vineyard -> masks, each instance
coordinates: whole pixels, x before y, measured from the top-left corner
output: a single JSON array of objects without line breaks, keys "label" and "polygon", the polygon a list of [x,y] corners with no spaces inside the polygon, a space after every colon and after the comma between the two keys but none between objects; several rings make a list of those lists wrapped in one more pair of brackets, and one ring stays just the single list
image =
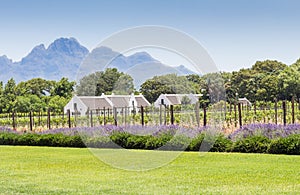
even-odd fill
[{"label": "vineyard", "polygon": [[0,126],[4,126],[9,127],[18,131],[41,131],[64,127],[92,127],[110,124],[115,125],[146,125],[151,126],[176,124],[174,125],[185,126],[198,127],[210,125],[217,120],[222,126],[224,130],[230,131],[247,124],[265,123],[280,124],[291,124],[300,122],[300,106],[299,102],[293,101],[279,101],[277,102],[255,102],[252,106],[248,106],[241,104],[231,104],[223,102],[205,107],[197,105],[187,105],[163,107],[159,108],[152,107],[140,108],[138,113],[127,114],[130,112],[116,112],[113,110],[97,110],[89,111],[86,116],[79,116],[74,113],[52,112],[49,110],[45,112],[14,113],[0,114]]}]

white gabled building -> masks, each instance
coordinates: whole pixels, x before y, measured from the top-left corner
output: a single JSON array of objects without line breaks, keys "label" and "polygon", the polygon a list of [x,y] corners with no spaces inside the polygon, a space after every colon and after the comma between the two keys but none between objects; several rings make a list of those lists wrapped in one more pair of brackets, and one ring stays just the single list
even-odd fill
[{"label": "white gabled building", "polygon": [[194,104],[199,101],[199,98],[203,95],[201,94],[161,94],[158,98],[154,103],[155,108],[156,107],[159,107],[161,105],[167,105],[165,106],[174,105],[181,105],[184,97],[188,98],[190,100],[190,104]]},{"label": "white gabled building", "polygon": [[239,97],[238,102],[244,106],[250,106],[251,108],[252,104],[248,99],[244,97],[245,98],[240,98]]},{"label": "white gabled building", "polygon": [[76,113],[81,116],[85,116],[86,115],[88,111],[106,110],[110,110],[114,109],[118,112],[127,107],[130,111],[135,110],[139,111],[139,110],[141,106],[145,107],[150,106],[150,104],[145,98],[142,94],[136,95],[133,94],[129,95],[116,95],[114,94],[110,95],[106,95],[102,94],[101,96],[74,96],[67,104],[64,108],[64,110],[65,114],[69,109],[71,113],[72,114]]}]

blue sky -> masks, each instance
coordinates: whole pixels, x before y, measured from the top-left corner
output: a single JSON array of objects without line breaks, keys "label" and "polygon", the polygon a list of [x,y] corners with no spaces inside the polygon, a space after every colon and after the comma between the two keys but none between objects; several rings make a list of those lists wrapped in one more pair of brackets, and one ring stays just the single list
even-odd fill
[{"label": "blue sky", "polygon": [[141,25],[160,25],[172,27],[188,34],[197,40],[208,51],[220,70],[231,71],[249,67],[258,60],[275,59],[290,65],[300,57],[300,13],[298,9],[300,5],[300,1],[294,0],[162,0],[151,0],[146,1],[140,0],[76,0],[23,0],[0,0],[0,55],[6,55],[16,61],[27,55],[34,46],[43,43],[47,46],[57,38],[62,37],[75,37],[78,41],[89,49],[93,48],[106,37],[120,30]]}]

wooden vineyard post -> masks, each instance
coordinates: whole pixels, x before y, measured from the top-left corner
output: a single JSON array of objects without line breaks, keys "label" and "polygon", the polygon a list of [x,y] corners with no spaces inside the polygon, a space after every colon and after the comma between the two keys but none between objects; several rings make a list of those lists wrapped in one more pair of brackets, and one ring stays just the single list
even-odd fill
[{"label": "wooden vineyard post", "polygon": [[174,110],[173,105],[170,105],[170,119],[171,125],[174,125]]},{"label": "wooden vineyard post", "polygon": [[294,95],[292,98],[292,124],[296,123],[295,122],[295,108],[294,110],[295,106],[295,104]]},{"label": "wooden vineyard post", "polygon": [[47,125],[48,129],[51,129],[51,119],[50,112],[50,108],[48,108],[47,113]]},{"label": "wooden vineyard post", "polygon": [[207,124],[207,115],[206,110],[206,106],[204,103],[203,108],[204,115],[203,122],[203,126],[206,126]]},{"label": "wooden vineyard post", "polygon": [[90,110],[90,126],[93,127],[93,112],[94,111]]},{"label": "wooden vineyard post", "polygon": [[230,101],[229,109],[230,115],[229,113],[230,117],[229,118],[230,122],[229,122],[231,126],[232,120],[232,103]]},{"label": "wooden vineyard post", "polygon": [[263,120],[265,124],[266,122],[266,102],[264,102],[263,105]]},{"label": "wooden vineyard post", "polygon": [[115,106],[113,109],[114,125],[117,126],[118,125],[117,116],[117,109]]},{"label": "wooden vineyard post", "polygon": [[67,115],[68,125],[70,129],[71,127],[71,118],[70,109],[68,109],[67,111]]},{"label": "wooden vineyard post", "polygon": [[160,111],[159,117],[160,121],[160,125],[162,125],[162,106],[161,104],[159,109]]},{"label": "wooden vineyard post", "polygon": [[108,107],[107,111],[108,113],[107,118],[109,122],[110,114],[110,109]]},{"label": "wooden vineyard post", "polygon": [[195,105],[195,109],[196,119],[197,125],[199,128],[200,124],[200,116],[199,107],[199,103],[198,101]]},{"label": "wooden vineyard post", "polygon": [[237,127],[237,107],[236,109],[237,105],[235,104],[237,104],[235,101],[234,106],[234,119],[235,127]]},{"label": "wooden vineyard post", "polygon": [[106,125],[106,111],[104,106],[103,111],[103,124]]},{"label": "wooden vineyard post", "polygon": [[141,106],[141,125],[144,126],[144,108],[145,107]]},{"label": "wooden vineyard post", "polygon": [[15,112],[13,112],[12,115],[12,119],[13,125],[12,123],[13,127],[13,130],[16,130],[16,125],[15,116]]},{"label": "wooden vineyard post", "polygon": [[41,126],[41,114],[42,114],[40,110],[38,113],[39,114],[38,119],[38,125]]},{"label": "wooden vineyard post", "polygon": [[32,115],[32,111],[29,112],[30,126],[30,131],[34,130],[33,129],[33,122]]},{"label": "wooden vineyard post", "polygon": [[239,117],[239,124],[241,128],[242,126],[242,116],[241,107],[241,103],[238,103],[238,107]]},{"label": "wooden vineyard post", "polygon": [[125,113],[124,120],[124,124],[126,127],[127,119],[127,107],[125,107]]},{"label": "wooden vineyard post", "polygon": [[168,106],[164,105],[164,125],[168,124],[167,123],[167,119],[166,121],[167,115],[167,107]]},{"label": "wooden vineyard post", "polygon": [[287,112],[286,107],[286,103],[285,99],[282,103],[283,111],[283,119],[284,127],[286,124],[286,110]]},{"label": "wooden vineyard post", "polygon": [[225,103],[225,107],[223,108],[225,108],[224,113],[224,117],[226,123],[227,119],[226,121],[227,117],[226,115],[227,115],[226,111],[227,113],[227,102],[225,101],[224,105]]},{"label": "wooden vineyard post", "polygon": [[278,124],[278,120],[277,117],[278,119],[278,115],[277,102],[277,98],[274,98],[275,102],[274,108],[275,110],[275,124]]}]

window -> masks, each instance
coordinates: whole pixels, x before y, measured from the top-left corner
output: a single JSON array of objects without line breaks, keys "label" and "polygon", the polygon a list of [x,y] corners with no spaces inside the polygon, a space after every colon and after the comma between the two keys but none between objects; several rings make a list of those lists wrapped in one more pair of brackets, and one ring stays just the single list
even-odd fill
[{"label": "window", "polygon": [[77,110],[77,103],[74,103],[74,110]]}]

